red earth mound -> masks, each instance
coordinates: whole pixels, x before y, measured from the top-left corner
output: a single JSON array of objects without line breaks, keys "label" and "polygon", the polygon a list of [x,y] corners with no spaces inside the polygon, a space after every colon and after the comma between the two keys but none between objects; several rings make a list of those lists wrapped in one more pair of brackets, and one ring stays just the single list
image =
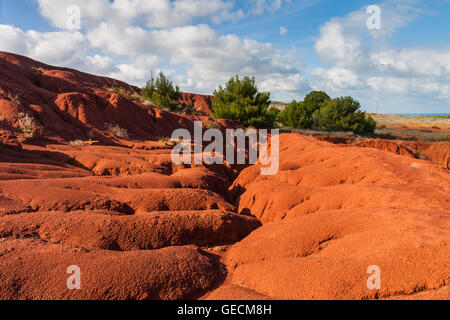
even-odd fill
[{"label": "red earth mound", "polygon": [[11,237],[19,238],[35,237],[47,241],[108,250],[126,251],[159,249],[170,246],[195,245],[203,247],[208,246],[217,246],[233,243],[243,238],[260,225],[258,221],[254,218],[216,210],[211,211],[159,212],[151,212],[139,215],[123,216],[113,216],[107,213],[85,211],[68,213],[56,212],[48,212],[27,213],[7,216],[0,220],[0,238]]},{"label": "red earth mound", "polygon": [[[111,300],[140,299],[188,299],[194,297],[200,292],[210,287],[223,276],[215,258],[195,247],[172,247],[159,250],[118,252],[84,248],[27,239],[0,241],[0,263],[2,272],[0,294],[0,299],[43,300],[82,299],[87,300],[106,299]],[[80,268],[81,274],[81,290],[68,290],[67,283],[68,276],[67,269],[71,266],[76,266]]]},{"label": "red earth mound", "polygon": [[[425,161],[396,155],[373,149],[353,147],[342,148],[332,144],[295,134],[280,136],[280,172],[273,176],[259,176],[259,165],[244,169],[231,190],[241,195],[238,200],[239,211],[251,214],[258,218],[264,225],[227,251],[225,261],[231,274],[227,282],[228,288],[211,295],[246,299],[250,296],[242,289],[274,299],[356,299],[403,298],[421,293],[428,297],[442,296],[433,293],[446,289],[450,281],[449,275],[450,193],[450,178],[447,172],[437,170]],[[378,266],[381,271],[381,290],[371,290],[366,286],[370,274],[366,273],[368,266]]]}]

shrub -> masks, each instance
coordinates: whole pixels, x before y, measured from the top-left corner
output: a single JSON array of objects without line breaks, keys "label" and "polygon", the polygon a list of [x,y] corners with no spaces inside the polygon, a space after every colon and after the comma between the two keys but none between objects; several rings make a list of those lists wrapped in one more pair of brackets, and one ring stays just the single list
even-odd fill
[{"label": "shrub", "polygon": [[249,127],[251,126],[257,128],[268,127],[272,127],[275,120],[273,112],[268,111],[270,103],[270,93],[260,93],[256,87],[254,78],[245,77],[241,80],[237,75],[228,81],[225,88],[219,86],[218,90],[214,90],[214,97],[212,103],[212,116],[217,119],[223,118],[232,120],[242,125]]},{"label": "shrub", "polygon": [[367,117],[365,112],[360,111],[360,104],[351,97],[344,97],[332,99],[323,91],[313,91],[306,96],[303,102],[292,101],[279,115],[278,119],[284,126],[303,129],[317,129],[329,131],[350,131],[357,134],[374,133],[376,127],[376,123],[371,117]]},{"label": "shrub", "polygon": [[292,101],[279,115],[279,120],[286,126],[296,128],[311,129],[314,125],[313,118],[313,114],[327,103],[331,99],[325,92],[321,91],[313,91],[305,97],[303,102]]},{"label": "shrub", "polygon": [[34,118],[26,114],[20,113],[18,118],[20,130],[24,133],[26,133],[33,136],[37,133],[38,129],[38,127],[36,123]]},{"label": "shrub", "polygon": [[312,124],[312,116],[306,110],[303,102],[298,102],[294,100],[279,114],[278,119],[284,126],[296,128],[311,128]]},{"label": "shrub", "polygon": [[181,92],[178,86],[173,85],[172,81],[168,80],[164,73],[160,72],[159,77],[155,80],[152,75],[150,80],[147,82],[146,86],[142,89],[141,94],[143,98],[152,102],[161,108],[169,110],[174,112],[179,111],[179,101],[181,98]]},{"label": "shrub", "polygon": [[118,125],[107,124],[107,130],[115,136],[122,139],[128,140],[129,138],[129,136],[127,130],[122,128]]},{"label": "shrub", "polygon": [[37,137],[41,134],[41,129],[37,124],[34,118],[28,115],[23,113],[19,113],[17,118],[19,127],[23,134],[20,138],[21,142],[25,143],[27,141]]},{"label": "shrub", "polygon": [[350,97],[339,97],[331,100],[327,102],[320,108],[314,112],[313,121],[318,128],[326,130],[345,131],[351,131],[357,134],[374,133],[376,126],[376,122],[371,117],[367,117],[365,112],[360,111],[360,103],[352,98]]}]

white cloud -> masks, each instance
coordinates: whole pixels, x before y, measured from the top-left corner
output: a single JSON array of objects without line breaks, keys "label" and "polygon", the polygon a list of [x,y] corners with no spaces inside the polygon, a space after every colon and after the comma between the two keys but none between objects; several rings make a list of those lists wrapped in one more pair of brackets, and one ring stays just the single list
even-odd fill
[{"label": "white cloud", "polygon": [[[143,85],[144,82],[150,78],[151,71],[153,71],[155,75],[159,72],[158,65],[160,60],[157,56],[149,55],[140,55],[134,58],[130,59],[129,63],[116,65],[117,71],[109,72],[108,76],[114,78],[119,79],[128,83],[137,84]],[[166,76],[171,74],[166,72]]]},{"label": "white cloud", "polygon": [[401,75],[419,77],[423,76],[427,77],[431,76],[436,77],[450,77],[450,51],[447,49],[442,50],[422,48],[408,48],[406,49],[394,49],[377,52],[374,52],[370,57],[377,69],[381,71],[393,73]]},{"label": "white cloud", "polygon": [[306,94],[312,90],[308,81],[307,81],[298,74],[286,75],[278,74],[276,75],[272,75],[264,80],[260,83],[260,89],[264,91],[281,93],[284,97],[288,97],[291,99],[298,99]]},{"label": "white cloud", "polygon": [[286,34],[287,34],[288,31],[287,28],[286,28],[282,26],[280,28],[280,35],[283,36]]},{"label": "white cloud", "polygon": [[315,49],[321,62],[325,64],[334,64],[341,67],[347,67],[364,64],[366,59],[365,50],[357,37],[350,35],[344,35],[344,26],[340,23],[336,21],[330,21],[320,28],[321,35],[315,45]]},{"label": "white cloud", "polygon": [[406,100],[413,96],[428,101],[436,101],[440,99],[448,99],[448,84],[450,80],[450,52],[448,48],[436,49],[430,49],[417,47],[399,48],[393,48],[391,44],[392,36],[396,31],[412,22],[420,12],[411,6],[412,2],[407,0],[399,1],[386,0],[380,4],[382,24],[381,30],[369,30],[366,23],[368,16],[365,7],[342,18],[332,18],[320,28],[320,35],[315,44],[315,50],[320,60],[327,68],[318,68],[311,71],[312,86],[317,89],[324,89],[332,91],[336,95],[347,95],[351,93],[361,100],[368,100],[373,94],[385,96],[386,100],[397,101],[404,99],[403,104],[406,105]]},{"label": "white cloud", "polygon": [[67,28],[67,20],[70,18],[67,12],[67,8],[73,5],[79,6],[81,10],[82,26],[86,28],[90,28],[102,22],[113,23],[117,25],[130,25],[143,24],[150,28],[161,28],[187,25],[193,23],[195,19],[205,19],[217,23],[227,20],[238,20],[244,16],[242,11],[233,9],[234,5],[232,1],[214,0],[177,0],[173,1],[167,0],[115,0],[111,2],[107,0],[37,0],[39,3],[39,8],[41,13],[45,18],[49,19],[54,26],[63,29]]},{"label": "white cloud", "polygon": [[138,27],[128,27],[120,29],[116,26],[102,23],[99,27],[89,32],[87,36],[92,46],[113,55],[121,55],[133,57],[150,52],[167,58],[171,65],[188,65],[186,75],[183,82],[190,85],[190,89],[200,90],[204,92],[211,92],[219,84],[227,80],[232,76],[238,74],[244,74],[256,76],[262,82],[272,75],[277,77],[280,75],[291,76],[299,73],[302,66],[299,62],[298,57],[294,51],[282,51],[275,48],[269,43],[263,43],[248,39],[241,39],[234,35],[218,35],[209,25],[188,26],[159,30],[148,30]]},{"label": "white cloud", "polygon": [[6,25],[0,25],[0,50],[5,51],[12,52],[20,54],[26,54],[28,51],[28,45],[27,41],[22,41],[26,36],[24,32],[20,29],[12,26]]},{"label": "white cloud", "polygon": [[354,89],[361,88],[365,83],[361,82],[357,74],[351,70],[337,67],[336,68],[326,69],[320,68],[316,69],[311,72],[312,78],[314,80],[314,85],[316,89],[325,89],[333,91],[338,91],[341,89]]},{"label": "white cloud", "polygon": [[0,25],[0,50],[12,52],[28,56],[34,59],[55,64],[72,64],[81,59],[85,59],[86,52],[84,43],[86,39],[84,35],[78,32],[52,32],[42,33],[31,30],[26,32],[12,26],[4,25]]}]

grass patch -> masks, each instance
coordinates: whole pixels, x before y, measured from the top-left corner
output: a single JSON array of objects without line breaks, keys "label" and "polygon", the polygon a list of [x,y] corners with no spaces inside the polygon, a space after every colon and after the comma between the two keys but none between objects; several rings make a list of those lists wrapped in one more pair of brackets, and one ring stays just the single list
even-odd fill
[{"label": "grass patch", "polygon": [[325,136],[344,137],[357,137],[359,136],[350,131],[332,131],[313,129],[302,129],[286,127],[281,127],[280,129],[279,127],[280,133],[298,133],[303,135],[312,136]]},{"label": "grass patch", "polygon": [[450,133],[446,132],[436,132],[420,130],[402,129],[398,129],[387,128],[383,129],[376,129],[376,135],[381,136],[404,136],[414,138],[422,138],[426,142],[450,141]]},{"label": "grass patch", "polygon": [[450,115],[443,115],[439,116],[429,116],[432,118],[446,119],[450,119]]},{"label": "grass patch", "polygon": [[114,87],[110,87],[112,88],[104,88],[106,91],[117,94],[127,99],[132,101],[145,102],[145,99],[138,93],[127,90],[124,88]]}]

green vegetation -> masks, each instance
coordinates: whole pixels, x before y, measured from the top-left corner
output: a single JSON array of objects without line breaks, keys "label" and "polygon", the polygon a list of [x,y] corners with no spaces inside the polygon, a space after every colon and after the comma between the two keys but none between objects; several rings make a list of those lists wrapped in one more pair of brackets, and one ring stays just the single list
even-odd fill
[{"label": "green vegetation", "polygon": [[155,80],[152,76],[145,86],[142,90],[141,94],[143,98],[150,101],[160,107],[174,112],[181,111],[179,105],[179,101],[181,98],[181,92],[178,86],[174,86],[172,82],[163,74],[165,73],[160,72],[159,77]]},{"label": "green vegetation", "polygon": [[40,136],[42,132],[42,128],[37,124],[35,119],[27,114],[23,113],[19,113],[16,118],[18,122],[18,125],[20,129],[23,133],[24,134],[20,136],[21,143],[25,143],[31,140]]},{"label": "green vegetation", "polygon": [[114,87],[110,88],[105,88],[105,90],[119,95],[129,100],[143,102],[145,101],[139,93],[129,91],[124,88]]},{"label": "green vegetation", "polygon": [[28,115],[21,112],[18,116],[19,126],[22,132],[26,134],[27,134],[28,138],[32,138],[36,136],[38,132],[38,127],[35,121],[35,119]]},{"label": "green vegetation", "polygon": [[181,103],[182,94],[178,86],[174,85],[172,81],[167,78],[164,73],[160,72],[159,77],[155,80],[152,75],[151,78],[146,85],[141,91],[140,100],[144,103],[149,102],[159,107],[168,111],[182,114],[195,115],[206,115],[196,109],[191,103]]},{"label": "green vegetation", "polygon": [[378,128],[376,131],[376,135],[380,138],[385,139],[383,138],[390,139],[404,139],[404,137],[414,138],[418,138],[423,139],[420,141],[428,142],[450,141],[450,133],[446,132],[427,132],[415,129],[407,129],[385,128]]},{"label": "green vegetation", "polygon": [[370,117],[366,116],[365,112],[360,111],[361,105],[351,97],[343,97],[332,99],[324,92],[320,91],[313,91],[305,97],[304,101],[301,102],[293,101],[279,114],[278,119],[284,126],[303,129],[316,129],[328,131],[350,131],[356,134],[363,134],[374,133],[376,126],[376,122]]},{"label": "green vegetation", "polygon": [[242,80],[237,75],[228,81],[225,87],[219,86],[218,90],[214,90],[214,98],[212,102],[212,116],[217,119],[229,119],[247,127],[263,128],[268,127],[272,127],[277,118],[278,113],[274,108],[269,109],[270,103],[270,93],[266,92],[260,92],[255,84],[255,79],[246,76]]},{"label": "green vegetation", "polygon": [[371,117],[366,117],[365,112],[360,111],[360,104],[351,97],[343,97],[329,100],[324,106],[314,112],[313,120],[318,128],[329,130],[336,130],[351,131],[357,134],[375,133],[376,123]]},{"label": "green vegetation", "polygon": [[214,120],[208,119],[203,125],[205,129],[222,129],[222,125]]},{"label": "green vegetation", "polygon": [[439,118],[446,119],[450,119],[450,115],[442,115],[440,116],[431,116],[431,118]]}]

